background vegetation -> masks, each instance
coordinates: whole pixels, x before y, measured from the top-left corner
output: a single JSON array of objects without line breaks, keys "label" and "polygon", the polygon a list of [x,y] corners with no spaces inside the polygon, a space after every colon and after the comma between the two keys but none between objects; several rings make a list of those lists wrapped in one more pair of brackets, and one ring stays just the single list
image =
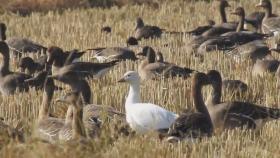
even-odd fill
[{"label": "background vegetation", "polygon": [[[114,126],[105,124],[103,133],[101,138],[94,140],[86,146],[81,146],[74,142],[70,143],[50,144],[40,141],[32,136],[32,129],[38,115],[38,111],[42,98],[42,92],[33,91],[4,98],[0,95],[0,115],[6,123],[22,128],[25,132],[26,143],[22,144],[10,140],[4,135],[0,135],[0,157],[28,157],[32,158],[43,157],[65,158],[70,157],[190,157],[198,158],[203,157],[225,157],[229,158],[244,157],[280,157],[279,143],[280,139],[280,123],[275,121],[268,124],[259,131],[244,131],[239,129],[230,131],[215,131],[214,137],[192,142],[183,142],[176,144],[170,144],[159,140],[156,134],[152,133],[144,136],[121,136],[117,139],[113,136]],[[158,3],[158,7],[147,5],[125,5],[121,7],[114,6],[110,8],[73,9],[62,12],[52,11],[43,13],[33,13],[29,16],[25,17],[10,13],[12,7],[18,5],[19,7],[43,10],[54,9],[59,6],[70,8],[78,6],[87,6],[87,2],[76,0],[17,0],[9,1],[1,0],[5,11],[0,17],[0,21],[6,23],[8,27],[7,36],[27,37],[46,46],[57,45],[66,50],[77,48],[81,50],[94,47],[102,47],[125,46],[125,40],[132,35],[135,27],[135,21],[137,17],[142,17],[146,23],[159,26],[167,30],[178,31],[186,31],[206,23],[206,19],[214,19],[216,23],[220,21],[216,8],[217,2],[209,3],[202,1],[166,1]],[[276,87],[276,78],[272,75],[268,74],[263,77],[253,77],[251,73],[252,63],[248,62],[236,63],[226,55],[219,52],[208,53],[203,61],[191,55],[187,48],[191,37],[170,35],[166,34],[160,39],[141,41],[140,46],[149,45],[162,52],[167,61],[183,66],[206,72],[211,69],[216,69],[222,72],[223,78],[228,79],[240,79],[249,84],[250,90],[240,98],[236,98],[229,93],[223,94],[223,100],[239,100],[251,102],[266,106],[279,107],[280,98],[279,91]],[[184,108],[193,109],[192,97],[190,93],[191,85],[191,80],[174,79],[174,80],[149,81],[141,83],[142,100],[146,102],[153,102],[179,114]],[[124,111],[124,101],[128,91],[128,86],[124,84],[115,83],[127,70],[136,70],[139,61],[135,63],[126,61],[113,68],[105,78],[97,81],[89,81],[93,92],[92,102],[100,104],[110,105],[121,111]],[[247,13],[257,10],[254,6],[259,0],[237,2],[231,1],[231,11],[238,6],[244,6]],[[63,117],[67,105],[55,104],[52,107],[52,113],[59,117]],[[100,32],[101,26],[112,26],[112,34],[104,34]],[[275,14],[280,6],[279,0],[273,0]],[[86,61],[91,61],[89,53],[82,58]],[[209,92],[209,87],[204,92],[206,97]],[[231,21],[237,18],[227,15]],[[137,52],[141,49],[135,47],[131,48]],[[55,99],[62,93],[56,92]],[[273,54],[278,60],[279,54]],[[269,44],[274,42],[269,40]]]}]

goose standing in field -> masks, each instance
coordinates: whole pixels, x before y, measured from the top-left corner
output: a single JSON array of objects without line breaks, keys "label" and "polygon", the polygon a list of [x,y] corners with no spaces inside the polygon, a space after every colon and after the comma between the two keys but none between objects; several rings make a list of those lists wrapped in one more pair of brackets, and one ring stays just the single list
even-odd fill
[{"label": "goose standing in field", "polygon": [[55,87],[53,79],[48,78],[48,79],[45,80],[44,87],[43,98],[41,106],[39,112],[39,114],[36,126],[35,127],[35,135],[40,138],[44,140],[46,140],[50,142],[56,142],[58,139],[58,135],[60,130],[63,126],[64,125],[64,121],[65,120],[52,117],[49,116],[49,114],[51,103],[52,100]]},{"label": "goose standing in field", "polygon": [[211,136],[213,132],[213,126],[209,113],[205,104],[203,100],[202,91],[203,86],[209,84],[208,77],[203,73],[195,73],[192,82],[192,96],[194,100],[194,104],[197,112],[192,113],[190,112],[181,114],[170,127],[168,133],[168,141],[180,140],[186,138],[199,138],[205,136]]},{"label": "goose standing in field", "polygon": [[266,34],[273,33],[274,35],[278,35],[280,31],[280,17],[277,17],[277,15],[272,14],[272,2],[271,4],[270,0],[260,0],[260,3],[257,5],[255,6],[264,8],[265,12],[265,15],[262,22],[262,29],[263,33],[268,33]]},{"label": "goose standing in field", "polygon": [[239,127],[252,128],[250,129],[260,128],[267,121],[280,118],[280,109],[267,107],[262,106],[253,104],[248,102],[240,102],[236,101],[230,102],[225,102],[221,103],[222,84],[222,80],[221,76],[219,72],[215,70],[210,70],[207,75],[211,83],[213,88],[212,95],[212,102],[207,105],[207,107],[211,117],[211,119],[215,128],[230,128],[228,129]]},{"label": "goose standing in field", "polygon": [[142,38],[146,39],[151,38],[160,38],[162,34],[163,29],[160,28],[156,26],[145,25],[142,19],[143,18],[138,17],[136,21],[135,37],[137,40],[141,40]]},{"label": "goose standing in field", "polygon": [[[87,137],[92,138],[93,138],[99,135],[101,128],[101,126],[105,120],[110,119],[110,120],[115,119],[122,121],[125,119],[125,115],[117,111],[112,107],[108,106],[91,104],[85,105],[82,104],[81,98],[77,100],[79,93],[75,92],[70,92],[72,93],[68,93],[57,100],[59,102],[65,102],[69,104],[76,104],[83,107],[83,115],[82,119],[86,131]],[[72,132],[73,108],[70,106],[67,111],[64,127],[60,130],[59,135],[59,139],[65,141],[71,140],[72,138]]]},{"label": "goose standing in field", "polygon": [[7,95],[14,94],[17,90],[21,92],[22,91],[28,91],[28,85],[24,83],[24,80],[31,78],[31,76],[26,74],[13,72],[10,71],[9,63],[10,59],[9,52],[9,48],[7,44],[3,41],[0,41],[0,52],[3,57],[0,67],[0,91],[2,94],[3,95]]},{"label": "goose standing in field", "polygon": [[138,73],[134,71],[130,71],[124,74],[124,76],[117,82],[125,82],[129,83],[130,86],[129,93],[126,99],[125,106],[126,116],[126,120],[130,127],[138,133],[146,133],[150,131],[159,130],[163,130],[168,129],[173,122],[174,122],[178,115],[165,109],[157,105],[149,103],[142,103],[140,97],[140,77]]},{"label": "goose standing in field", "polygon": [[162,61],[157,62],[156,59],[156,54],[154,50],[150,47],[147,46],[143,48],[142,52],[137,54],[138,55],[142,55],[146,56],[146,60],[145,58],[140,64],[138,68],[138,69],[141,79],[145,80],[154,79],[155,79],[162,76],[167,78],[170,77],[179,77],[188,78],[190,75],[194,70],[187,68],[177,66],[177,65],[166,62],[163,61],[163,57],[162,54],[159,54],[161,58]]}]

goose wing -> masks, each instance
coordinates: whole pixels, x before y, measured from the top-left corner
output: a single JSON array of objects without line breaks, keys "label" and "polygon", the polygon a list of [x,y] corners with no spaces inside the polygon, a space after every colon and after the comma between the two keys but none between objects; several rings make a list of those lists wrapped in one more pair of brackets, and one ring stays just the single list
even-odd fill
[{"label": "goose wing", "polygon": [[150,130],[166,129],[170,127],[170,126],[175,120],[177,116],[175,113],[168,111],[165,109],[161,107],[154,104],[148,103],[137,103],[137,104],[130,105],[134,107],[129,107],[131,108],[127,113],[133,122],[145,129]]}]

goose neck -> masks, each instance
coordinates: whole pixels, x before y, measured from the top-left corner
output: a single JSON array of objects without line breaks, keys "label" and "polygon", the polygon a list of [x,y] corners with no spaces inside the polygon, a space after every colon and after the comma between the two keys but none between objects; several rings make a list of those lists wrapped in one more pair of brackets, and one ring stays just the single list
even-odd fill
[{"label": "goose neck", "polygon": [[129,93],[127,97],[125,105],[126,105],[126,106],[131,104],[140,103],[141,99],[140,101],[140,85],[139,81],[133,81],[135,82],[130,84]]},{"label": "goose neck", "polygon": [[244,30],[244,28],[245,16],[241,15],[243,16],[240,16],[240,17],[237,29],[236,28],[236,32],[240,32],[240,31]]},{"label": "goose neck", "polygon": [[212,99],[212,103],[210,104],[215,105],[216,105],[220,103],[221,102],[222,88],[222,81],[218,82],[216,82],[212,83],[213,90],[212,91],[211,95]]},{"label": "goose neck", "polygon": [[199,84],[195,85],[194,84],[192,91],[193,98],[194,100],[194,104],[196,108],[197,111],[202,113],[210,117],[209,113],[203,99],[202,90],[202,85],[197,85]]},{"label": "goose neck", "polygon": [[223,23],[227,23],[227,19],[225,9],[225,7],[221,6],[223,5],[220,5],[219,10],[222,22]]},{"label": "goose neck", "polygon": [[272,7],[270,4],[269,6],[265,8],[265,15],[264,19],[266,19],[270,17],[272,17]]},{"label": "goose neck", "polygon": [[4,53],[6,54],[2,53],[3,59],[3,60],[0,66],[0,70],[1,76],[5,76],[6,75],[10,72],[9,69],[9,53]]}]

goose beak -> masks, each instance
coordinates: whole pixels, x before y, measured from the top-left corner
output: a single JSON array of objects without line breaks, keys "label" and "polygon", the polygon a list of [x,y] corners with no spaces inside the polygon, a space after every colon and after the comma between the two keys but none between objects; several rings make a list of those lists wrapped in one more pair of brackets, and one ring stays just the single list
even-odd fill
[{"label": "goose beak", "polygon": [[170,143],[176,143],[180,142],[180,138],[175,136],[169,136],[166,141]]},{"label": "goose beak", "polygon": [[144,56],[144,53],[142,52],[140,52],[135,55],[137,56]]},{"label": "goose beak", "polygon": [[264,4],[260,3],[255,6],[256,7],[263,7],[263,5]]},{"label": "goose beak", "polygon": [[127,81],[123,78],[120,79],[116,82],[123,83],[121,82],[125,82]]}]

